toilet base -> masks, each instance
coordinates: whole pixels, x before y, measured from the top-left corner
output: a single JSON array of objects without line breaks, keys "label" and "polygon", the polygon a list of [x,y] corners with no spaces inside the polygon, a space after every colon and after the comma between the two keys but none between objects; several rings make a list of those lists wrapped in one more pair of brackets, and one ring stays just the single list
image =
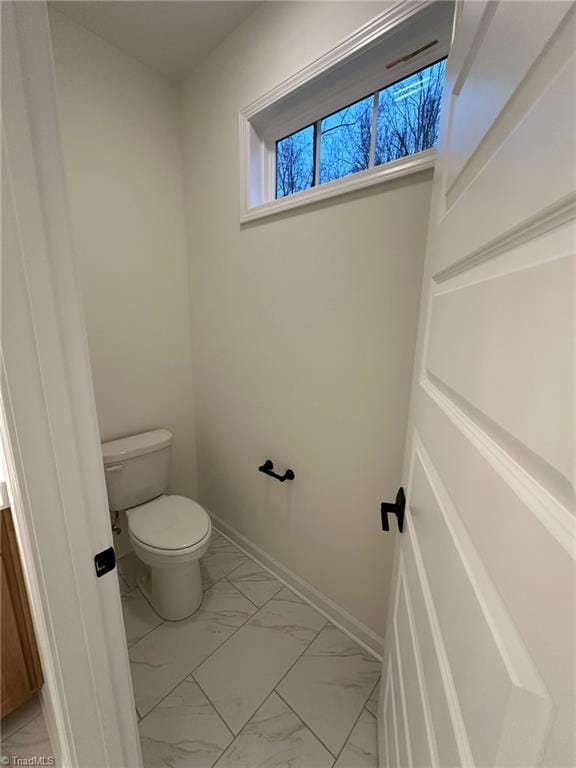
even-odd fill
[{"label": "toilet base", "polygon": [[138,582],[139,586],[155,611],[164,619],[170,621],[177,621],[190,617],[201,605],[203,594],[199,559],[190,562],[175,568],[150,568],[150,574],[148,578],[139,577]]}]

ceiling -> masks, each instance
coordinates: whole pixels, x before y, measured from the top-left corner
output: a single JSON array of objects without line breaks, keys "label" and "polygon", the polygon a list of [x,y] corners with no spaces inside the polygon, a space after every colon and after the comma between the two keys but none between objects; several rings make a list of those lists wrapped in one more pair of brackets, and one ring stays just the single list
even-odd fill
[{"label": "ceiling", "polygon": [[99,0],[66,0],[49,2],[51,6],[85,28],[126,52],[138,60],[172,79],[179,79],[187,74],[258,6],[260,2],[196,0]]}]

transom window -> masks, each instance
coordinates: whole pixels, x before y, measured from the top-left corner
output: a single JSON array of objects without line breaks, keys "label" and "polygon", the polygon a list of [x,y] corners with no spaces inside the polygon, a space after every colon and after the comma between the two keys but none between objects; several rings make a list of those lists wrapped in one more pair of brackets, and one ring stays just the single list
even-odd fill
[{"label": "transom window", "polygon": [[433,168],[440,121],[440,107],[453,26],[454,5],[452,0],[432,0],[416,3],[399,0],[333,47],[239,111],[240,181],[240,220],[243,224],[373,185],[384,183]]},{"label": "transom window", "polygon": [[446,59],[441,59],[378,91],[314,122],[276,141],[275,160],[276,177],[275,194],[277,199],[433,148],[437,142],[440,112],[440,102],[445,75]]}]

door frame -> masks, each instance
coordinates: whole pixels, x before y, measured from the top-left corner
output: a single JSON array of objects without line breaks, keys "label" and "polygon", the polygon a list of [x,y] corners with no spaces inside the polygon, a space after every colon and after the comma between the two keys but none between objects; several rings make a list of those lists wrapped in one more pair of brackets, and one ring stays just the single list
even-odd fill
[{"label": "door frame", "polygon": [[57,764],[117,768],[143,765],[116,569],[97,579],[93,555],[113,545],[82,303],[77,281],[64,166],[47,3],[2,2],[2,183],[3,187],[2,252],[2,335],[0,424],[10,496],[45,679],[42,706]]}]

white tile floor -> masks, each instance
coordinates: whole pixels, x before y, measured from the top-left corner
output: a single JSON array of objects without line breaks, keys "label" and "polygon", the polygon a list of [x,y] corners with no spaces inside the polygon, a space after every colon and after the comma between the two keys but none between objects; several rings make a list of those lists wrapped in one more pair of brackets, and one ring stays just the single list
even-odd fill
[{"label": "white tile floor", "polygon": [[[9,758],[8,764],[16,764],[15,759],[26,760],[33,758],[51,758],[52,754],[48,735],[37,697],[35,697],[21,707],[2,719],[0,726],[1,734],[0,755],[5,758]],[[22,762],[18,764],[26,764]]]},{"label": "white tile floor", "polygon": [[119,560],[122,597],[145,766],[149,768],[286,768],[373,768],[377,767],[376,706],[380,664],[356,643],[215,531],[210,549],[201,562],[205,591],[203,604],[194,616],[182,622],[163,622],[150,607],[135,584],[140,565],[133,554]]}]

